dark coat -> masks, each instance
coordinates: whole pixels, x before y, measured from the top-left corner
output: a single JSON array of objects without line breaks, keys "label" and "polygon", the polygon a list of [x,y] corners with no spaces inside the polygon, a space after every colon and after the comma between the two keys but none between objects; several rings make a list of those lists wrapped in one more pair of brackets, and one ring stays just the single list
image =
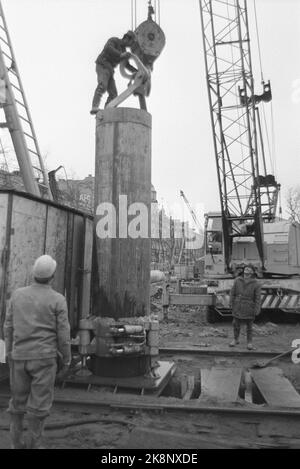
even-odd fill
[{"label": "dark coat", "polygon": [[[113,74],[115,67],[120,63],[121,59],[121,55],[126,51],[126,47],[123,45],[122,40],[116,37],[111,37],[107,42],[104,47],[102,51],[99,55],[96,60],[96,64],[104,67],[110,70],[111,73]],[[133,72],[137,71],[135,67],[132,67],[127,61],[126,67],[129,71]]]},{"label": "dark coat", "polygon": [[122,44],[122,40],[116,37],[112,37],[106,43],[103,50],[100,54],[96,60],[96,64],[102,65],[108,68],[112,71],[119,64],[121,60],[121,54],[126,52],[126,47]]},{"label": "dark coat", "polygon": [[244,320],[249,319],[253,319],[259,314],[261,305],[261,288],[259,283],[255,278],[245,279],[242,277],[238,277],[234,282],[234,284],[231,290],[230,300],[232,309],[232,313],[233,317],[238,318]]}]

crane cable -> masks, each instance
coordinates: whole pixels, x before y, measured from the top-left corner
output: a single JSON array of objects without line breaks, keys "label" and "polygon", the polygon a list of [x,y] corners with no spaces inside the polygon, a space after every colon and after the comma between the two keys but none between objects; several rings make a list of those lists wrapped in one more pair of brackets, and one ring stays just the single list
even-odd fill
[{"label": "crane cable", "polygon": [[[148,12],[150,8],[151,9],[152,9],[154,16],[155,22],[159,25],[160,25],[161,11],[160,4],[160,0],[154,0],[154,7],[152,4],[152,0],[148,0]],[[134,30],[137,28],[137,1],[135,0],[131,0],[131,30],[135,31]]]},{"label": "crane cable", "polygon": [[131,29],[133,32],[136,28],[137,24],[137,7],[136,0],[131,0]]},{"label": "crane cable", "polygon": [[154,15],[154,19],[157,24],[160,25],[160,0],[154,0],[154,5],[152,5],[152,0],[148,0],[148,9],[152,9]]},{"label": "crane cable", "polygon": [[[270,163],[274,176],[276,176],[277,169],[276,166],[276,153],[275,142],[274,119],[273,104],[271,101],[271,138],[272,140],[270,145],[269,133],[268,128],[265,111],[264,102],[262,107],[263,111],[264,123],[267,140]],[[256,32],[258,48],[260,67],[261,79],[261,83],[264,84],[264,78],[262,66],[262,58],[260,42],[258,23],[257,14],[256,4],[256,0],[254,0],[254,10],[255,18]]]},{"label": "crane cable", "polygon": [[158,25],[160,25],[160,0],[155,0],[155,8],[154,6],[155,14],[155,20]]},{"label": "crane cable", "polygon": [[277,174],[277,162],[276,147],[275,132],[274,121],[275,123],[274,116],[273,103],[271,100],[271,123],[272,141],[272,149],[274,168],[274,173]]},{"label": "crane cable", "polygon": [[255,16],[256,32],[258,47],[259,58],[260,64],[261,82],[263,85],[264,81],[262,65],[262,61],[261,50],[259,34],[258,23],[256,5],[256,0],[254,0],[254,10]]}]

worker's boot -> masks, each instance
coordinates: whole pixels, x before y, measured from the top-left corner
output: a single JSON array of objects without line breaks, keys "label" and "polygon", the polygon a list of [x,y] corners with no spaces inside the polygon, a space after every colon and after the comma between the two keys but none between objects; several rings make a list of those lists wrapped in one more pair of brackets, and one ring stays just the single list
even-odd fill
[{"label": "worker's boot", "polygon": [[10,414],[11,421],[10,422],[10,431],[11,445],[11,449],[23,449],[25,448],[25,444],[23,438],[23,426],[24,414]]},{"label": "worker's boot", "polygon": [[250,350],[254,350],[255,348],[252,344],[252,337],[253,333],[252,328],[252,322],[248,322],[250,323],[247,323],[247,349]]},{"label": "worker's boot", "polygon": [[230,342],[229,346],[232,347],[233,347],[239,344],[239,340],[237,339],[235,339],[231,342]]},{"label": "worker's boot", "polygon": [[102,83],[99,83],[95,91],[92,103],[92,108],[90,112],[90,114],[94,115],[98,113],[101,99],[105,91],[105,89]]},{"label": "worker's boot", "polygon": [[233,347],[239,344],[240,326],[240,325],[239,321],[235,319],[233,322],[233,324],[234,340],[228,345],[231,347]]},{"label": "worker's boot", "polygon": [[35,416],[31,416],[28,420],[28,437],[27,448],[30,449],[45,449],[42,445],[43,429],[44,429],[45,421],[45,417],[41,418]]}]

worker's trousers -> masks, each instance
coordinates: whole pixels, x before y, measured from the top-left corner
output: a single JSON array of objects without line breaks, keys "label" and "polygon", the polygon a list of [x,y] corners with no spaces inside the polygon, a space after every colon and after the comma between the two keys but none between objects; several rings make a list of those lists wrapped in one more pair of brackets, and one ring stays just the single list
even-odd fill
[{"label": "worker's trousers", "polygon": [[234,317],[233,319],[233,323],[234,339],[238,341],[240,333],[241,326],[244,322],[246,324],[247,338],[247,342],[250,343],[252,342],[253,330],[253,324],[254,320],[252,319],[244,319],[244,320]]},{"label": "worker's trousers", "polygon": [[11,396],[8,411],[14,414],[23,414],[27,412],[32,415],[41,418],[48,416],[53,402],[55,381],[57,365],[56,358],[44,358],[46,359],[25,360],[27,361],[17,360],[11,360],[10,365],[10,378]]},{"label": "worker's trousers", "polygon": [[105,106],[118,95],[115,81],[114,76],[114,71],[107,68],[99,64],[96,64],[96,69],[98,84],[93,97],[92,108],[99,108],[101,98],[106,91],[108,92],[108,97]]}]

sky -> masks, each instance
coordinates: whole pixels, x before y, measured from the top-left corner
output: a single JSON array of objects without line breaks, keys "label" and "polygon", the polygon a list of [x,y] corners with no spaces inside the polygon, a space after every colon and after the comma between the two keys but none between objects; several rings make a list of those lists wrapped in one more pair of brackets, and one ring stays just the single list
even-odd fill
[{"label": "sky", "polygon": [[[96,86],[95,59],[110,36],[121,37],[131,26],[131,0],[1,0],[4,10],[17,62],[39,142],[48,170],[64,165],[69,176],[81,178],[94,173],[95,143],[95,118],[89,114],[92,97]],[[157,190],[159,202],[169,207],[182,202],[178,192],[183,191],[193,207],[202,206],[204,211],[219,210],[220,206],[205,74],[199,6],[198,0],[160,0],[160,25],[166,36],[166,46],[154,65],[151,94],[147,102],[148,111],[152,114],[152,182]],[[296,0],[257,0],[256,4],[264,77],[271,80],[273,99],[274,129],[277,178],[281,185],[283,207],[288,188],[299,184],[300,164],[300,2]],[[254,23],[253,0],[248,0],[248,4],[254,75],[256,80],[256,92],[261,94],[259,61]],[[147,18],[147,0],[137,0],[137,25]],[[128,86],[126,80],[118,79],[118,88],[120,92]],[[138,101],[134,98],[125,104],[130,107],[138,107]],[[271,109],[266,107],[267,118]]]}]

